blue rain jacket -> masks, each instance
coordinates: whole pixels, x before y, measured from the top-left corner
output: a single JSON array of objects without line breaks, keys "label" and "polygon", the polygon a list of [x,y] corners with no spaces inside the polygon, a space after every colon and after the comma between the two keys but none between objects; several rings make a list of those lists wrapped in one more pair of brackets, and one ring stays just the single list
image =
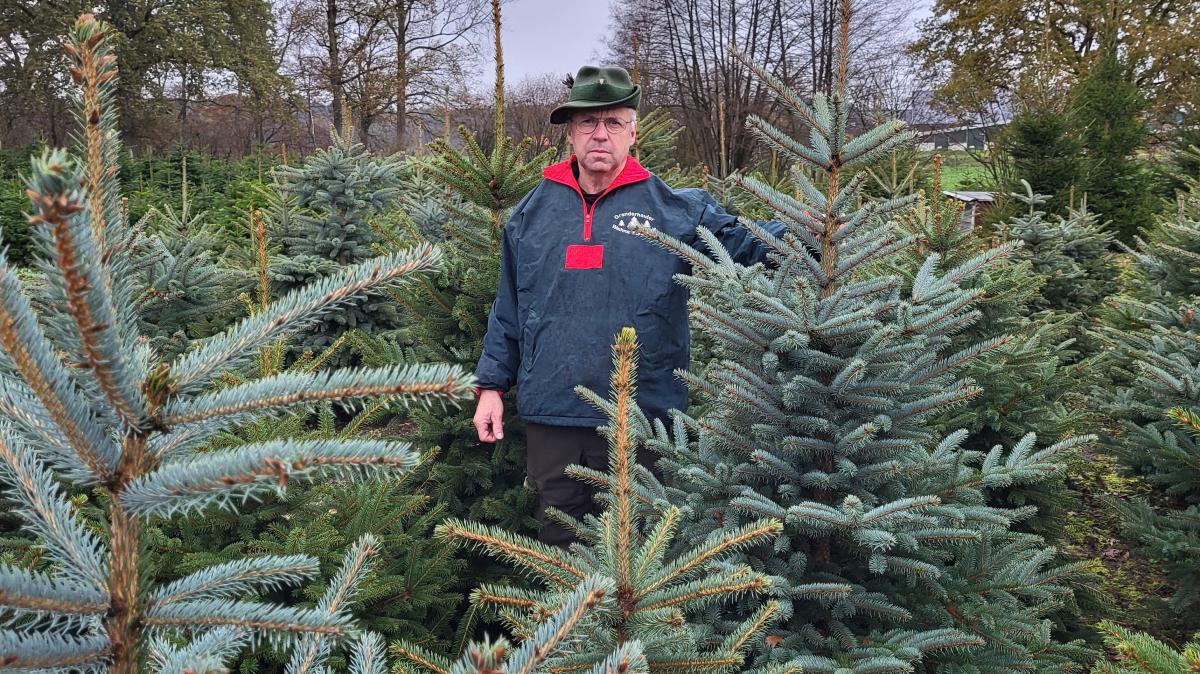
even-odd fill
[{"label": "blue rain jacket", "polygon": [[[505,391],[516,385],[518,413],[527,421],[551,425],[596,427],[608,422],[602,414],[573,391],[580,384],[608,398],[612,343],[622,326],[635,327],[640,345],[637,378],[637,401],[648,416],[666,419],[669,408],[687,409],[687,387],[671,373],[689,364],[688,289],[673,280],[673,274],[690,272],[690,265],[677,255],[627,231],[634,221],[659,229],[701,250],[706,249],[696,235],[697,226],[712,230],[738,262],[749,265],[764,259],[767,250],[705,191],[698,189],[673,189],[631,158],[611,186],[588,209],[572,168],[572,159],[545,168],[542,181],[518,204],[504,230],[498,293],[489,318],[483,351],[475,373],[480,389]],[[782,233],[783,223],[762,223],[772,233]]]}]

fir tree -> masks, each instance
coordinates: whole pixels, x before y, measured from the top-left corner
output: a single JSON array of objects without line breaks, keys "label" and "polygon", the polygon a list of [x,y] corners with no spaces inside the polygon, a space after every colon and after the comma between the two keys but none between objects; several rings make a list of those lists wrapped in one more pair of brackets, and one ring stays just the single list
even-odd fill
[{"label": "fir tree", "polygon": [[1195,250],[1200,249],[1200,220],[1183,208],[1177,219],[1164,219],[1139,242],[1127,289],[1112,301],[1112,310],[1105,316],[1107,323],[1098,334],[1110,349],[1109,382],[1096,393],[1103,412],[1113,419],[1115,428],[1106,444],[1129,469],[1141,474],[1160,490],[1156,504],[1118,501],[1117,506],[1127,519],[1128,530],[1152,557],[1162,563],[1179,588],[1170,601],[1186,625],[1196,626],[1188,614],[1200,601],[1200,532],[1200,436],[1190,422],[1200,406],[1200,389],[1197,385],[1197,367],[1200,363],[1194,271]]},{"label": "fir tree", "polygon": [[1087,650],[1055,640],[1048,616],[1073,597],[1070,580],[1081,565],[1056,565],[1040,538],[1009,528],[1029,512],[986,505],[991,489],[1038,482],[1058,469],[1055,458],[1085,441],[1076,437],[1039,450],[1031,434],[1006,451],[999,445],[985,452],[963,449],[965,431],[939,436],[929,418],[973,398],[978,387],[958,374],[964,364],[999,346],[1000,339],[952,349],[952,337],[979,318],[972,306],[980,293],[958,284],[1012,252],[1012,244],[992,248],[950,269],[938,270],[939,257],[930,255],[902,294],[902,278],[865,274],[866,268],[916,244],[885,219],[907,204],[905,199],[858,204],[865,177],[848,171],[910,141],[900,122],[887,123],[851,140],[845,133],[850,109],[845,99],[850,7],[843,1],[837,55],[838,86],[829,98],[818,94],[811,105],[747,57],[737,55],[812,132],[809,145],[799,143],[757,117],[748,120],[752,131],[785,157],[824,177],[822,189],[802,171],[793,171],[799,199],[745,177],[738,182],[769,205],[789,228],[780,239],[749,222],[745,224],[771,251],[772,266],[736,266],[709,233],[699,230],[713,258],[645,226],[639,233],[689,259],[693,272],[680,280],[691,288],[694,326],[714,339],[715,358],[702,373],[685,375],[705,399],[697,416],[678,414],[671,436],[659,425],[654,444],[668,455],[660,464],[677,480],[673,498],[691,505],[696,516],[685,531],[686,539],[738,528],[748,518],[768,516],[784,521],[784,533],[772,544],[747,551],[753,566],[778,577],[786,617],[758,662],[790,663],[808,672],[882,672],[1072,671]]},{"label": "fir tree", "polygon": [[[435,656],[415,662],[423,670],[445,672],[449,674],[530,674],[562,671],[550,664],[564,656],[568,657],[579,649],[581,629],[593,616],[611,611],[615,600],[611,580],[597,577],[590,577],[583,580],[563,602],[561,608],[538,627],[518,648],[512,649],[508,641],[502,638],[494,642],[473,643],[466,647],[460,658],[454,663]],[[629,641],[586,670],[588,674],[648,674],[648,664],[640,642]],[[392,650],[409,659],[415,654],[402,644],[394,644]]]},{"label": "fir tree", "polygon": [[[1127,520],[1128,530],[1179,586],[1170,605],[1185,614],[1200,602],[1200,513],[1200,435],[1192,424],[1195,411],[1200,409],[1200,388],[1196,383],[1196,368],[1200,363],[1200,342],[1197,337],[1195,296],[1163,293],[1163,288],[1147,284],[1115,299],[1115,310],[1100,335],[1112,350],[1109,384],[1097,395],[1103,402],[1102,411],[1118,422],[1107,444],[1121,461],[1160,490],[1154,506],[1143,501],[1117,501],[1116,505]],[[1190,253],[1186,249],[1157,245],[1153,237],[1141,246],[1137,259],[1142,263],[1141,279],[1145,282],[1163,269],[1183,270]],[[1177,238],[1192,230],[1187,239],[1200,240],[1200,222],[1187,219],[1163,224],[1157,231]]]},{"label": "fir tree", "polygon": [[1121,246],[1134,259],[1140,278],[1148,283],[1132,286],[1137,292],[1137,296],[1144,299],[1159,298],[1186,298],[1200,295],[1200,276],[1194,273],[1200,254],[1200,231],[1194,224],[1200,221],[1200,183],[1178,196],[1174,216],[1161,217],[1154,226],[1135,239],[1136,248]]},{"label": "fir tree", "polygon": [[1100,622],[1099,629],[1104,635],[1106,645],[1114,652],[1114,662],[1102,662],[1093,670],[1093,674],[1191,674],[1200,670],[1200,635],[1179,652],[1148,635],[1132,632],[1110,621]]},{"label": "fir tree", "polygon": [[1077,131],[1072,125],[1068,113],[1045,105],[1027,107],[1021,110],[1004,129],[1000,143],[1002,150],[1008,155],[1013,175],[1027,182],[1040,193],[1050,195],[1048,211],[1058,213],[1064,212],[1070,207],[1073,193],[1081,190],[1082,151]]},{"label": "fir tree", "polygon": [[[349,131],[345,135],[335,134],[332,145],[311,155],[302,166],[277,168],[275,189],[287,196],[280,197],[279,206],[290,208],[283,237],[282,256],[273,267],[272,272],[277,285],[276,292],[281,293],[339,272],[346,266],[363,262],[378,254],[373,245],[379,240],[370,220],[390,207],[396,199],[400,168],[396,159],[374,157],[362,144],[354,142]],[[321,351],[349,329],[360,329],[375,332],[397,328],[400,324],[396,306],[381,295],[356,301],[311,327],[295,349]],[[349,361],[344,355],[335,362],[345,364]]]},{"label": "fir tree", "polygon": [[[187,170],[185,161],[182,168],[181,208],[177,211],[169,204],[151,208],[136,222],[128,223],[124,200],[121,207],[122,229],[127,234],[120,245],[129,250],[132,294],[141,334],[149,340],[153,348],[165,357],[173,357],[185,351],[194,340],[210,337],[233,321],[238,294],[245,281],[245,275],[232,268],[219,254],[220,243],[213,227],[205,222],[205,212],[193,213],[186,180]],[[48,294],[43,272],[27,279],[34,308],[41,312],[51,311],[55,299]]]},{"label": "fir tree", "polygon": [[[157,520],[207,510],[236,510],[246,502],[299,482],[332,478],[350,482],[411,469],[419,459],[407,443],[357,439],[253,443],[211,452],[196,451],[212,435],[253,419],[332,401],[356,402],[382,395],[425,401],[462,398],[472,381],[459,367],[436,365],[281,375],[239,386],[211,389],[223,372],[237,369],[265,345],[363,294],[429,268],[439,259],[436,249],[425,247],[372,260],[294,292],[183,355],[167,361],[140,337],[134,290],[115,167],[120,153],[113,102],[117,72],[107,26],[84,14],[74,25],[67,46],[71,76],[80,86],[80,162],[61,149],[35,158],[27,185],[52,312],[38,316],[5,256],[0,254],[0,386],[0,477],[10,486],[9,497],[50,563],[44,570],[5,565],[0,572],[0,608],[6,616],[0,635],[0,660],[13,669],[139,672],[144,658],[163,671],[212,671],[252,640],[292,646],[301,672],[321,663],[334,644],[356,636],[348,605],[375,544],[369,537],[356,543],[323,599],[310,609],[256,601],[254,595],[313,576],[317,562],[307,557],[260,556],[206,568],[168,585],[148,583],[143,565],[146,526]],[[100,508],[76,512],[60,484],[95,489]],[[381,658],[378,639],[363,637],[355,671]]]},{"label": "fir tree", "polygon": [[4,232],[11,261],[16,265],[26,265],[31,261],[33,245],[32,236],[21,215],[27,208],[27,198],[20,180],[14,177],[10,179],[6,175],[0,182],[0,222],[4,223]]},{"label": "fir tree", "polygon": [[1028,182],[1020,180],[1025,193],[1013,193],[1012,197],[1026,208],[1026,212],[999,226],[1004,239],[1019,240],[1024,244],[1017,254],[1018,258],[1028,260],[1035,271],[1046,279],[1041,291],[1041,297],[1033,307],[1064,312],[1080,312],[1097,306],[1101,300],[1116,291],[1117,268],[1107,251],[1112,243],[1114,235],[1101,229],[1095,215],[1088,210],[1086,198],[1082,199],[1078,209],[1071,210],[1066,218],[1046,218],[1046,212],[1040,209],[1049,199],[1044,195],[1036,194]]},{"label": "fir tree", "polygon": [[[889,198],[901,197],[917,191],[917,186],[930,182],[929,169],[921,159],[921,154],[913,147],[892,150],[875,162],[875,166],[865,167],[864,170],[873,182],[867,188],[868,193],[878,197]],[[931,179],[937,182],[937,187],[940,196],[940,179],[941,155],[935,155],[933,160],[937,162],[938,175]]]},{"label": "fir tree", "polygon": [[[961,428],[970,432],[962,447],[983,452],[998,444],[1011,446],[1032,430],[1042,437],[1063,437],[1080,424],[1075,410],[1083,406],[1088,372],[1095,363],[1080,359],[1069,332],[1079,324],[1075,317],[1037,311],[1048,279],[1027,259],[1002,260],[961,281],[961,286],[978,292],[979,319],[950,338],[953,348],[964,348],[990,340],[1001,340],[995,348],[964,365],[963,375],[989,384],[964,404],[942,412],[931,421],[938,433],[950,433]],[[918,194],[914,206],[895,215],[900,229],[916,236],[916,244],[895,257],[883,272],[899,273],[906,281],[906,292],[931,253],[938,256],[938,271],[954,269],[991,248],[993,241],[974,228],[962,226],[962,203],[942,196],[940,186],[941,157],[935,156],[932,185]],[[1030,530],[1053,539],[1061,538],[1065,512],[1077,503],[1073,495],[1066,487],[1063,471],[1034,485],[1016,485],[990,494],[997,502],[1017,506],[1035,505],[1038,511],[1024,523]],[[1014,252],[1014,258],[1027,257],[1025,247]]]},{"label": "fir tree", "polygon": [[[767,601],[727,635],[715,637],[701,624],[688,622],[688,615],[723,600],[765,592],[772,579],[745,566],[724,563],[732,552],[777,536],[783,528],[778,520],[763,519],[713,534],[701,542],[676,540],[683,513],[676,507],[657,508],[663,501],[663,486],[635,460],[641,435],[649,430],[649,424],[634,402],[637,345],[634,331],[628,327],[619,334],[613,349],[612,401],[606,401],[587,389],[577,389],[610,418],[601,431],[609,441],[609,473],[603,473],[577,466],[567,469],[576,477],[601,487],[604,512],[579,522],[559,511],[550,515],[577,532],[579,540],[565,551],[504,529],[454,519],[438,527],[439,535],[477,548],[512,565],[537,581],[537,589],[484,584],[471,595],[474,606],[498,614],[516,635],[531,636],[545,617],[560,609],[577,582],[592,576],[611,579],[616,600],[616,609],[599,616],[585,628],[585,636],[570,654],[551,664],[554,668],[580,669],[601,663],[610,651],[640,641],[652,672],[727,672],[741,666],[745,654],[779,616],[779,603]],[[393,649],[434,674],[449,674],[448,661],[410,645],[398,644]]]},{"label": "fir tree", "polygon": [[[905,263],[899,270],[902,274],[907,267],[919,268],[929,254],[937,254],[942,265],[948,267],[954,267],[978,255],[987,246],[976,234],[973,227],[964,225],[962,220],[964,209],[962,202],[946,198],[942,193],[942,156],[938,154],[932,158],[932,176],[928,188],[915,192],[915,199],[910,207],[899,211],[896,215],[897,221],[908,232],[916,236],[916,246],[905,253]],[[888,189],[887,198],[902,198],[912,193],[896,189]],[[894,158],[895,150],[888,154]],[[873,174],[877,182],[882,182]]]},{"label": "fir tree", "polygon": [[[434,153],[424,172],[453,195],[442,202],[450,216],[446,227],[445,262],[439,275],[417,286],[390,294],[405,314],[406,327],[401,333],[414,354],[422,358],[473,366],[480,356],[488,315],[499,281],[499,241],[508,212],[540,179],[540,171],[549,157],[549,151],[524,160],[532,141],[527,140],[515,145],[505,137],[488,153],[464,130],[459,130],[464,145],[461,151],[439,141],[432,146]],[[524,487],[525,459],[522,429],[512,399],[508,400],[505,439],[487,451],[480,448],[472,422],[473,408],[450,415],[415,410],[412,417],[419,427],[414,441],[443,449],[442,460],[433,468],[438,500],[458,515],[501,524],[517,532],[534,527],[532,493]],[[382,336],[368,347],[374,362],[407,357],[405,350]],[[394,230],[385,234],[383,248],[390,251],[410,244],[404,233]]]},{"label": "fir tree", "polygon": [[461,209],[461,205],[446,185],[434,179],[430,174],[427,156],[419,156],[406,158],[400,185],[399,197],[397,201],[397,211],[392,214],[400,217],[400,227],[391,227],[404,232],[409,237],[422,239],[436,243],[442,243],[446,238],[452,210]]},{"label": "fir tree", "polygon": [[1114,36],[1104,38],[1103,45],[1074,91],[1073,116],[1079,131],[1084,153],[1082,185],[1092,205],[1107,227],[1120,241],[1131,242],[1138,231],[1152,224],[1156,206],[1151,175],[1136,155],[1148,133],[1142,118],[1145,102],[1133,80],[1129,66],[1121,61]]},{"label": "fir tree", "polygon": [[184,162],[180,207],[178,212],[168,203],[161,210],[151,209],[142,220],[146,228],[153,226],[152,231],[143,231],[142,223],[133,227],[131,246],[137,254],[136,277],[139,286],[137,311],[142,333],[150,336],[152,345],[164,355],[173,356],[185,351],[194,340],[210,337],[228,324],[245,276],[234,271],[219,258],[220,238],[205,220],[206,212],[193,213],[189,196]]},{"label": "fir tree", "polygon": [[1173,181],[1177,189],[1184,189],[1188,180],[1194,181],[1200,178],[1200,127],[1192,123],[1186,123],[1178,128],[1170,143],[1172,155],[1170,164]]},{"label": "fir tree", "polygon": [[[315,573],[315,562],[302,556],[275,557],[273,567],[242,561],[209,567],[206,574],[164,586],[162,591],[167,598],[186,600],[202,599],[207,594],[222,598],[243,596],[249,591],[260,588],[267,590],[286,584],[292,577]],[[191,672],[227,672],[228,660],[252,643],[254,638],[247,630],[224,626],[206,630],[181,647],[178,639],[157,636],[148,642],[146,660],[151,670],[161,674],[187,674]],[[356,542],[347,553],[327,589],[320,594],[313,613],[332,619],[346,616],[348,608],[355,600],[363,580],[370,572],[371,558],[378,554],[375,540],[368,536]],[[297,674],[324,671],[330,656],[334,651],[333,637],[317,629],[294,640],[288,663],[288,671]],[[383,671],[384,645],[379,636],[371,632],[361,632],[349,652],[349,674],[374,674]],[[238,603],[226,600],[227,607]]]}]

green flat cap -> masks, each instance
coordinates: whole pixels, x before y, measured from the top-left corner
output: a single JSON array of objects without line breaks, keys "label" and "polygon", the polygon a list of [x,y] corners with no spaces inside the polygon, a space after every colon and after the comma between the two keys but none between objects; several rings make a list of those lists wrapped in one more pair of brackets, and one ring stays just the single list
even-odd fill
[{"label": "green flat cap", "polygon": [[550,123],[555,124],[567,123],[573,111],[617,107],[628,107],[637,109],[640,101],[640,86],[632,83],[629,73],[624,68],[610,67],[585,66],[580,68],[572,84],[568,100],[554,109],[550,116]]}]

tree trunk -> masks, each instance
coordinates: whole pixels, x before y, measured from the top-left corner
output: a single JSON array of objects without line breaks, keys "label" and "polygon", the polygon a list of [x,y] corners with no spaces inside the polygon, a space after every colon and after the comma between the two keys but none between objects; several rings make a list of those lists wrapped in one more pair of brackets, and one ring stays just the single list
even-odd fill
[{"label": "tree trunk", "polygon": [[316,145],[316,130],[315,119],[313,113],[313,107],[312,90],[306,90],[307,102],[306,108],[307,114],[307,129],[309,140],[309,147],[313,149]]},{"label": "tree trunk", "polygon": [[345,129],[343,77],[337,28],[338,20],[338,0],[326,0],[326,21],[328,64],[329,73],[328,77],[330,90],[332,97],[332,113],[334,126],[338,134],[343,134]]},{"label": "tree trunk", "polygon": [[[61,111],[61,107],[57,99],[51,99],[50,129],[51,141],[55,147],[61,147],[64,143],[62,129],[65,125],[61,123],[62,119]],[[8,125],[8,129],[11,130],[12,126],[11,121]]]},{"label": "tree trunk", "polygon": [[109,670],[114,674],[137,674],[140,657],[138,648],[139,628],[139,577],[138,568],[140,527],[139,522],[114,500],[109,509],[111,532],[112,554],[110,586],[112,613],[107,619],[106,630],[111,645],[113,660]]},{"label": "tree trunk", "polygon": [[181,101],[179,113],[179,120],[182,124],[186,124],[189,110],[188,72],[186,67],[181,69]]},{"label": "tree trunk", "polygon": [[375,115],[360,111],[358,118],[357,131],[362,143],[366,148],[370,149],[370,129],[375,120]]},{"label": "tree trunk", "polygon": [[396,30],[396,76],[395,83],[396,105],[395,137],[396,151],[405,151],[407,139],[407,91],[411,76],[408,69],[408,24],[410,8],[409,0],[396,0],[395,10]]},{"label": "tree trunk", "polygon": [[402,53],[397,57],[396,90],[396,121],[395,142],[397,151],[403,151],[406,147],[407,137],[407,112],[406,97],[409,80],[409,74],[407,68],[407,57]]},{"label": "tree trunk", "polygon": [[110,643],[112,661],[109,667],[110,674],[138,674],[140,661],[139,642],[143,629],[141,623],[142,614],[139,561],[141,548],[139,520],[125,509],[118,497],[129,483],[147,471],[146,435],[134,433],[126,437],[122,443],[122,457],[116,474],[107,486],[113,495],[109,508],[111,559],[109,573],[109,591],[111,598],[111,610],[105,621],[105,627]]}]

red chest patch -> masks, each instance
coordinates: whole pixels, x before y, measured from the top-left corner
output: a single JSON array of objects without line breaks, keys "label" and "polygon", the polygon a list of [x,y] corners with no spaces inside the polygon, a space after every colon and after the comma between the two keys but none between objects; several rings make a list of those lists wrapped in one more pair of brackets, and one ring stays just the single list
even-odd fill
[{"label": "red chest patch", "polygon": [[603,253],[604,247],[601,243],[596,245],[567,245],[564,269],[595,269],[603,267]]}]

